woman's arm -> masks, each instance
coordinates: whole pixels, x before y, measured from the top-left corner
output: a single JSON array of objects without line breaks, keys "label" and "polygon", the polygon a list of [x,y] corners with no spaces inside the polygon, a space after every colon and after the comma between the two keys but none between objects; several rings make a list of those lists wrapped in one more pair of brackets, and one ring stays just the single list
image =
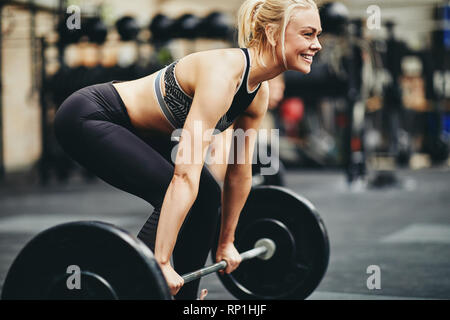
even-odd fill
[{"label": "woman's arm", "polygon": [[[240,213],[246,201],[252,185],[252,161],[258,128],[267,110],[269,93],[267,83],[263,82],[255,98],[244,114],[237,119],[234,126],[235,135],[240,135],[248,137],[239,144],[235,137],[233,153],[235,159],[227,166],[222,195],[222,206],[221,227],[219,239],[219,247],[234,242],[234,236]],[[241,133],[235,131],[242,129]]]},{"label": "woman's arm", "polygon": [[231,104],[237,80],[226,65],[221,66],[216,63],[206,61],[200,64],[196,73],[196,86],[194,98],[182,132],[177,151],[174,175],[170,183],[164,198],[157,230],[155,249],[155,258],[161,265],[168,264],[173,251],[180,228],[189,210],[195,201],[198,191],[200,177],[206,153],[215,125]]}]

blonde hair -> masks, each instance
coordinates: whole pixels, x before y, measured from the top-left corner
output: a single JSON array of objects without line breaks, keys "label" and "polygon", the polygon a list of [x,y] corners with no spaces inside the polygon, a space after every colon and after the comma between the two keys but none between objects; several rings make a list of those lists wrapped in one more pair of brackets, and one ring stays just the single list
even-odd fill
[{"label": "blonde hair", "polygon": [[318,8],[314,0],[245,0],[238,12],[238,40],[239,46],[248,48],[255,47],[257,50],[257,59],[259,63],[265,66],[262,55],[265,50],[271,48],[273,56],[276,62],[276,57],[275,48],[270,44],[265,31],[266,26],[271,26],[275,28],[276,35],[279,36],[282,44],[282,54],[284,66],[287,68],[287,64],[285,54],[285,31],[293,13],[294,9],[301,8],[308,9],[312,8],[318,10]]}]

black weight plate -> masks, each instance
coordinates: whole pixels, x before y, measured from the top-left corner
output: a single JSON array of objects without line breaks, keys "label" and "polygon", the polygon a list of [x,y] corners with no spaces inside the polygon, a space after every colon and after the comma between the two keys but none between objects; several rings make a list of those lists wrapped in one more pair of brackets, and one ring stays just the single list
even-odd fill
[{"label": "black weight plate", "polygon": [[[265,238],[269,238],[275,243],[276,249],[274,255],[268,260],[264,260],[256,258],[245,262],[233,273],[233,277],[239,280],[240,285],[244,288],[251,288],[251,294],[258,296],[266,296],[275,297],[284,295],[288,288],[286,287],[292,283],[286,281],[285,274],[289,271],[289,267],[296,258],[296,249],[294,237],[289,230],[283,223],[276,219],[262,218],[252,222],[245,226],[239,238],[239,251],[241,252],[249,250],[255,247],[255,243],[260,239]],[[254,277],[255,269],[259,275],[266,275],[270,274],[272,276]]]},{"label": "black weight plate", "polygon": [[[13,263],[7,275],[2,292],[2,299],[28,300],[43,299],[170,299],[171,297],[163,276],[151,251],[140,241],[125,231],[107,223],[86,221],[69,223],[56,226],[44,231],[31,240],[22,250]],[[81,288],[69,290],[66,284],[67,277],[73,275],[67,273],[67,268],[72,265],[77,265],[81,270]]]},{"label": "black weight plate", "polygon": [[46,297],[51,300],[55,300],[63,298],[68,299],[85,300],[118,300],[119,298],[114,289],[106,280],[99,275],[90,272],[82,271],[80,277],[80,284],[82,283],[83,290],[68,290],[67,284],[68,278],[72,275],[66,274],[55,278],[55,279],[47,291]]},{"label": "black weight plate", "polygon": [[[232,274],[219,275],[219,278],[226,288],[238,299],[305,299],[317,288],[327,269],[329,258],[329,244],[327,232],[324,224],[313,205],[306,199],[285,188],[276,186],[261,186],[252,189],[241,213],[235,235],[235,245],[238,251],[242,252],[251,249],[254,238],[271,238],[271,231],[274,242],[277,244],[278,258],[276,253],[270,260],[262,261],[257,258],[243,262]],[[274,233],[276,220],[289,231],[284,233],[281,227]],[[293,245],[286,241],[291,235],[294,240]],[[263,221],[271,221],[271,227],[264,225]],[[216,253],[216,246],[212,251],[213,258]],[[292,258],[292,249],[294,253]]]}]

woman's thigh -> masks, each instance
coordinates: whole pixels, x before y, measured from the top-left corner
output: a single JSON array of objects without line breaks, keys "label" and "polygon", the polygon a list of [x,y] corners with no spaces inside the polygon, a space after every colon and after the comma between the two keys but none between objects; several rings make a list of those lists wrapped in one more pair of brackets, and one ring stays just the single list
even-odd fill
[{"label": "woman's thigh", "polygon": [[[143,140],[128,128],[110,120],[103,114],[101,106],[80,94],[75,94],[67,99],[57,112],[55,120],[55,135],[60,145],[68,155],[92,173],[113,186],[142,198],[154,206],[159,204],[162,200],[173,175],[174,167],[172,163],[162,155],[162,143],[157,150]],[[167,150],[172,146],[166,145]]]}]

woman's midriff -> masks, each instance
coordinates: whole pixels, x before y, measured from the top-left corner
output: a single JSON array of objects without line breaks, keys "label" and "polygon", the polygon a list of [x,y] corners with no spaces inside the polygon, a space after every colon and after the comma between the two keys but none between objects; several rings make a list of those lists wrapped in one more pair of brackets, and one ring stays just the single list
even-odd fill
[{"label": "woman's midriff", "polygon": [[115,83],[112,85],[116,88],[124,103],[131,121],[132,125],[136,128],[138,132],[144,135],[150,134],[153,132],[168,134],[170,135],[174,129],[162,112],[159,105],[154,92],[154,83],[157,73],[135,80],[131,81]]}]

